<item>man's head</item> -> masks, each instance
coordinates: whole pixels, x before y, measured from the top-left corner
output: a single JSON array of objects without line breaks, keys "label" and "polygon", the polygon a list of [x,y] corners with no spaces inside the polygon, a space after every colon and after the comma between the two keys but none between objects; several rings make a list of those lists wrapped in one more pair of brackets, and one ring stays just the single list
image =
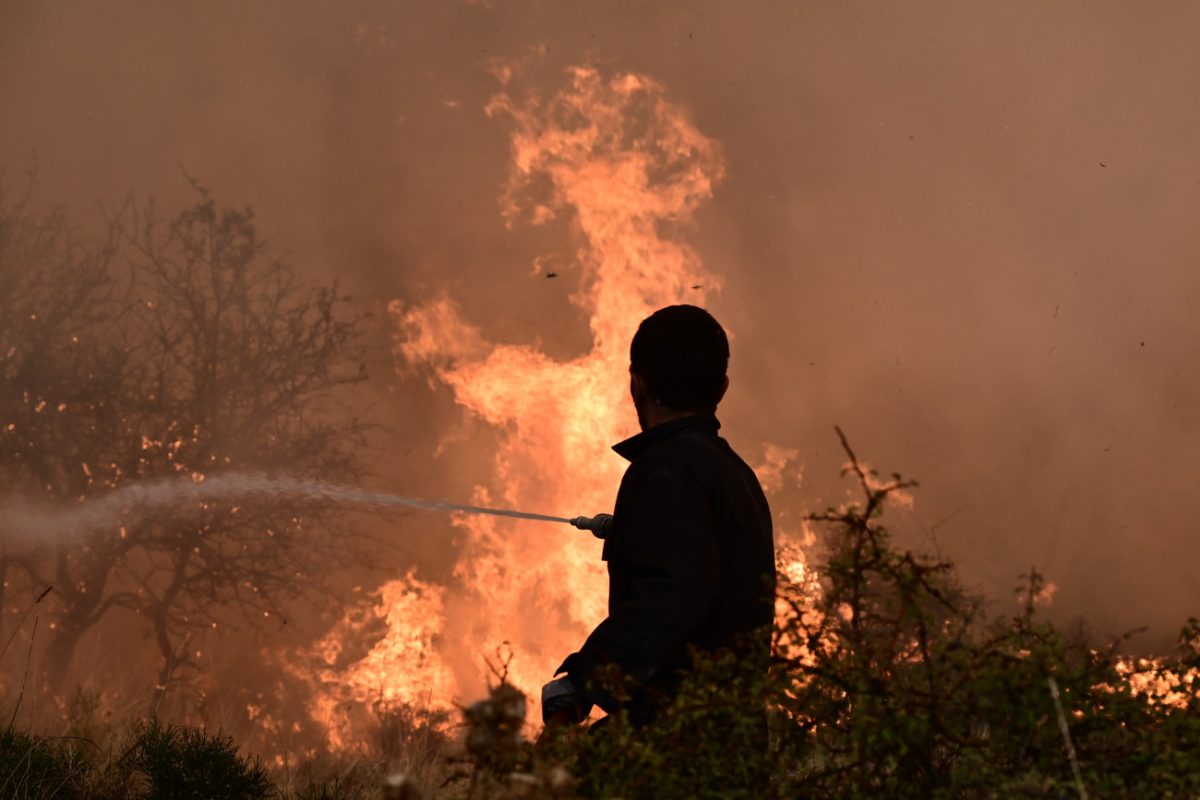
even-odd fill
[{"label": "man's head", "polygon": [[726,373],[729,357],[728,340],[722,327],[706,310],[690,305],[677,305],[662,308],[643,320],[631,342],[630,355],[631,391],[643,430],[669,418],[690,414],[714,412],[729,385]]}]

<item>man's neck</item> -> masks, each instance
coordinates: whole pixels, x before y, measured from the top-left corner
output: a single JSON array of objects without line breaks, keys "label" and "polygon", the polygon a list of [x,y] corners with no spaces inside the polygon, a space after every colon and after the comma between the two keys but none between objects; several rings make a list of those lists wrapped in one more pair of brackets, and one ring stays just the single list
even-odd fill
[{"label": "man's neck", "polygon": [[642,430],[646,431],[667,423],[695,415],[700,412],[690,411],[679,411],[655,404],[647,404],[642,416]]}]

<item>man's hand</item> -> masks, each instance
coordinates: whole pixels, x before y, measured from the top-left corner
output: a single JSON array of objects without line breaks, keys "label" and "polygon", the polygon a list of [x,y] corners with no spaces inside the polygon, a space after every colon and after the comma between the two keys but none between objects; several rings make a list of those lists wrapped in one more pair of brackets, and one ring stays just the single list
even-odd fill
[{"label": "man's hand", "polygon": [[605,514],[601,513],[591,517],[582,516],[571,519],[570,523],[577,528],[581,530],[589,530],[597,539],[605,539],[611,529],[613,521],[613,516],[609,514]]},{"label": "man's hand", "polygon": [[575,725],[586,719],[591,710],[592,704],[583,697],[567,675],[548,682],[542,689],[541,700],[543,723],[548,727],[558,725]]}]

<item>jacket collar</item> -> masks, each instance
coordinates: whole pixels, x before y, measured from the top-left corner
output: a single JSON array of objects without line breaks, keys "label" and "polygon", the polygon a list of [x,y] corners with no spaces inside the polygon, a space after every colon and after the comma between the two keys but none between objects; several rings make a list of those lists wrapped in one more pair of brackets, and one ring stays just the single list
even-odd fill
[{"label": "jacket collar", "polygon": [[704,413],[689,416],[667,422],[637,434],[612,446],[614,451],[629,461],[633,461],[651,447],[669,438],[686,430],[696,429],[715,435],[721,424],[713,414]]}]

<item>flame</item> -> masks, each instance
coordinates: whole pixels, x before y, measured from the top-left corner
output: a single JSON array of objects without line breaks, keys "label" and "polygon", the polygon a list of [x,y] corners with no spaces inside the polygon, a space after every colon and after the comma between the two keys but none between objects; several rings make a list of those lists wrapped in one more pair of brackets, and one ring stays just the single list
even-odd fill
[{"label": "flame", "polygon": [[[502,212],[509,226],[569,218],[578,242],[579,287],[569,299],[590,320],[591,350],[567,361],[551,358],[533,344],[491,344],[448,295],[414,307],[392,303],[397,355],[405,364],[427,366],[466,412],[496,428],[501,434],[490,485],[476,487],[472,502],[570,514],[609,511],[625,465],[609,446],[637,430],[628,395],[628,343],[641,319],[661,306],[682,302],[704,303],[704,287],[717,288],[721,283],[677,235],[726,173],[720,147],[696,129],[682,108],[668,101],[661,84],[632,72],[609,77],[594,68],[570,69],[566,86],[549,98],[496,95],[486,108],[489,116],[511,122],[511,175],[502,198]],[[346,665],[338,660],[338,629],[324,645],[333,655],[322,681],[411,703],[417,686],[430,686],[435,704],[480,693],[488,678],[487,658],[503,647],[510,652],[508,679],[532,696],[606,612],[606,580],[597,542],[583,533],[527,522],[467,517],[454,520],[467,534],[452,589],[422,585],[409,576],[381,587],[373,618],[387,620],[387,632],[363,658]],[[351,739],[336,711],[345,692],[325,691],[312,710],[331,730],[330,746],[345,747]]]},{"label": "flame", "polygon": [[1193,668],[1183,672],[1168,669],[1165,661],[1160,658],[1137,658],[1127,657],[1119,660],[1116,666],[1116,671],[1132,693],[1143,697],[1152,705],[1185,709],[1200,697],[1200,669]]},{"label": "flame", "polygon": [[454,687],[437,655],[436,642],[445,625],[445,588],[420,581],[411,572],[402,579],[389,581],[369,595],[369,605],[348,607],[341,618],[311,649],[317,666],[310,670],[290,663],[293,672],[314,686],[311,714],[326,729],[328,745],[335,750],[363,749],[369,745],[364,735],[372,723],[370,715],[375,709],[402,706],[423,709],[444,705],[453,695]]}]

